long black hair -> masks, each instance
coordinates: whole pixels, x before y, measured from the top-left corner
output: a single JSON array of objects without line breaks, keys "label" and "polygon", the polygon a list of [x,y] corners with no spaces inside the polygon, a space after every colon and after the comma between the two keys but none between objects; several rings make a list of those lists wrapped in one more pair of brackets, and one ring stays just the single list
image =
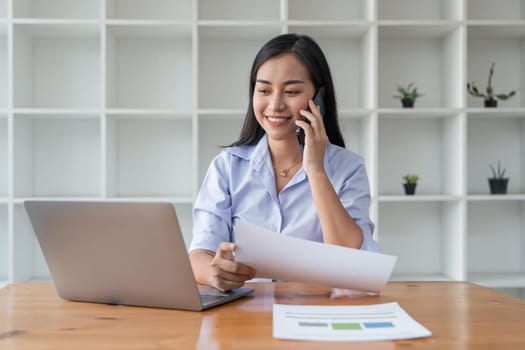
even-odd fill
[{"label": "long black hair", "polygon": [[265,132],[257,121],[253,108],[253,97],[256,81],[258,71],[262,64],[271,58],[288,53],[292,53],[304,64],[308,71],[313,84],[316,89],[323,87],[325,92],[323,96],[325,107],[325,114],[323,118],[327,135],[331,143],[345,148],[345,143],[340,130],[338,122],[337,109],[334,87],[330,69],[326,58],[318,44],[309,36],[291,33],[279,35],[270,40],[260,49],[255,58],[251,68],[249,88],[249,103],[244,122],[239,139],[229,146],[254,145],[261,139]]}]

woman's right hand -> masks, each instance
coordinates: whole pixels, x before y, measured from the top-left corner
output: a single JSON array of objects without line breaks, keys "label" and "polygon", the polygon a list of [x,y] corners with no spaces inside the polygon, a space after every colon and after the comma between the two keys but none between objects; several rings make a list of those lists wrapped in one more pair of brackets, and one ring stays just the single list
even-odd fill
[{"label": "woman's right hand", "polygon": [[211,272],[209,284],[214,287],[222,291],[226,291],[243,286],[245,281],[255,277],[255,269],[247,265],[235,261],[234,256],[234,252],[237,248],[236,244],[227,242],[222,242],[219,246],[210,264]]}]

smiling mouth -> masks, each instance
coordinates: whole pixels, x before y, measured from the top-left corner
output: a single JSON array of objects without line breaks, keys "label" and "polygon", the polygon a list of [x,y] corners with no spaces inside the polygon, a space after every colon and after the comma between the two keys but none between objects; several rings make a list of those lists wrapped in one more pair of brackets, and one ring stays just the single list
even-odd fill
[{"label": "smiling mouth", "polygon": [[266,116],[266,117],[270,122],[275,123],[282,123],[286,122],[292,118],[290,117],[272,116]]}]

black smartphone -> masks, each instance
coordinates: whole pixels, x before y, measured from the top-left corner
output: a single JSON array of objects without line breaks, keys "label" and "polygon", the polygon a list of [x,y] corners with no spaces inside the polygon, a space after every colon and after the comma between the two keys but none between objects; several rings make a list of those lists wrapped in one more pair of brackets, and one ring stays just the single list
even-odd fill
[{"label": "black smartphone", "polygon": [[[323,117],[324,118],[325,113],[325,109],[323,97],[320,88],[318,88],[313,98],[313,102],[318,106]],[[297,127],[296,131],[299,144],[304,147],[305,139],[305,135],[304,131],[301,127]],[[302,119],[309,124],[311,123],[305,118]],[[308,106],[307,110],[311,112],[311,110]]]}]

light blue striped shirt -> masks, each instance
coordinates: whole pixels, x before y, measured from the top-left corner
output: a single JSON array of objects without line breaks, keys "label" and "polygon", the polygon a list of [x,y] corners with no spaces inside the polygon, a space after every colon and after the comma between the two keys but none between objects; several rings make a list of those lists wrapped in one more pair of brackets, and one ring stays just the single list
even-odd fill
[{"label": "light blue striped shirt", "polygon": [[[322,231],[307,176],[302,167],[277,195],[273,168],[265,134],[257,145],[226,148],[214,158],[205,177],[194,205],[193,214],[194,223],[192,243],[189,250],[200,249],[216,251],[221,242],[235,242],[235,225],[238,220],[242,220],[274,232],[309,240],[323,242]],[[328,144],[324,160],[325,170],[344,207],[362,230],[364,238],[361,249],[375,251],[380,250],[372,237],[374,226],[369,217],[370,196],[368,179],[362,158],[353,152],[332,144]]]}]

